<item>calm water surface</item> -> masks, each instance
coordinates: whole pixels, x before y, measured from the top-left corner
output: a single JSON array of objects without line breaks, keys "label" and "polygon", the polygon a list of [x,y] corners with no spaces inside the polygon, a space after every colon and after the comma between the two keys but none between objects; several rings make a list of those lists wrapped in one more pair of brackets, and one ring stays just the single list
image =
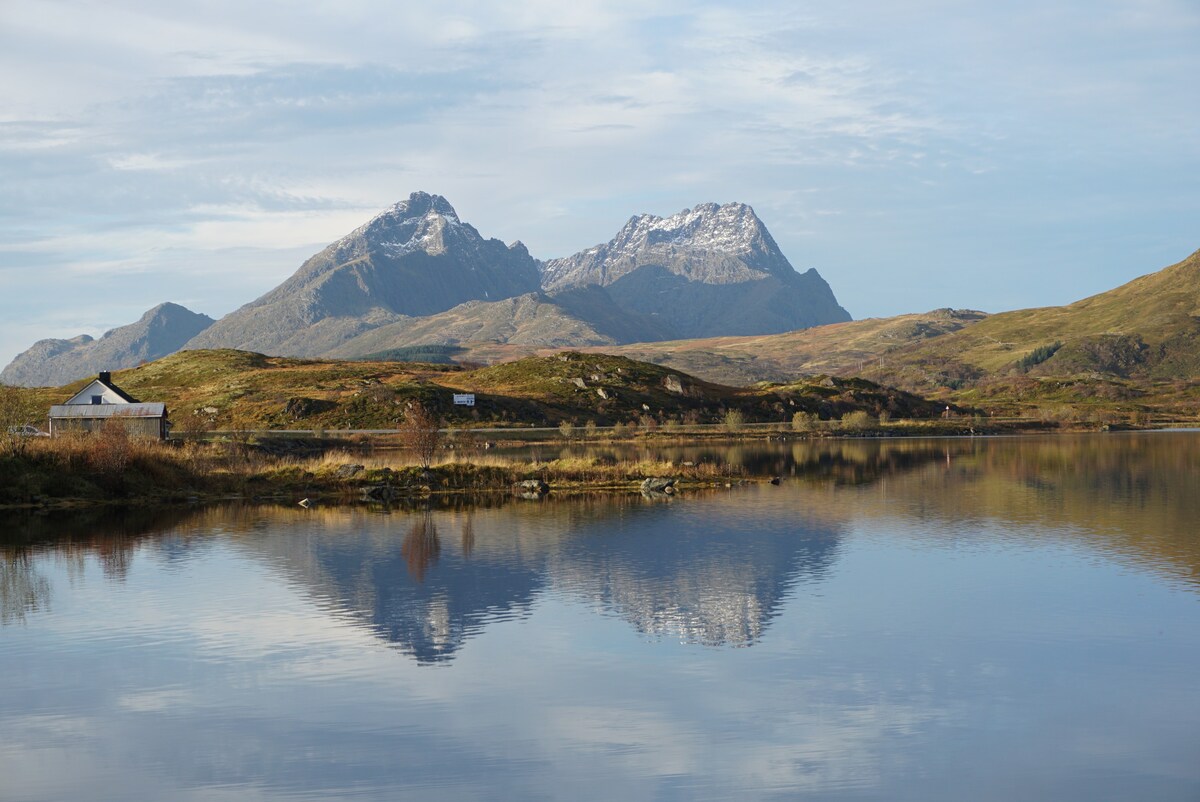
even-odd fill
[{"label": "calm water surface", "polygon": [[673,457],[738,461],[784,476],[781,485],[754,485],[660,502],[621,497],[435,505],[427,510],[240,508],[0,519],[0,800],[388,800],[557,799],[1200,800],[1200,433],[1039,439],[849,442],[681,452]]}]

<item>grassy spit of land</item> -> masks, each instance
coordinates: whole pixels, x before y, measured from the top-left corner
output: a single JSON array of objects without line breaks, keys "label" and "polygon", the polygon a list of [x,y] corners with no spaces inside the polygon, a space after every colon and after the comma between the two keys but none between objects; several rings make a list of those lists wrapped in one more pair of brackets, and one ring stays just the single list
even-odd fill
[{"label": "grassy spit of land", "polygon": [[[328,501],[389,500],[443,493],[514,492],[524,480],[540,480],[558,492],[602,490],[636,492],[644,478],[673,477],[681,488],[725,485],[736,482],[765,481],[771,477],[748,475],[742,467],[718,462],[679,462],[586,455],[589,446],[662,445],[721,440],[809,439],[851,437],[966,436],[1056,430],[1061,424],[1041,421],[995,421],[979,418],[883,421],[863,415],[849,415],[838,421],[799,420],[790,426],[760,427],[739,426],[679,431],[616,427],[585,434],[579,431],[545,433],[541,442],[544,446],[579,446],[585,455],[542,460],[503,456],[485,450],[485,442],[463,430],[445,434],[429,466],[424,466],[391,435],[292,439],[250,436],[205,440],[148,441],[129,437],[118,427],[90,435],[10,439],[0,451],[0,507],[62,506],[92,504],[153,504],[239,498],[270,500],[324,499]],[[530,446],[529,439],[512,442]]]},{"label": "grassy spit of land", "polygon": [[643,460],[617,461],[585,457],[527,460],[445,449],[426,467],[398,448],[365,453],[362,442],[313,454],[311,445],[300,453],[279,453],[278,442],[265,449],[254,443],[222,442],[161,442],[126,438],[120,432],[87,436],[34,439],[0,455],[0,507],[59,506],[113,503],[150,504],[226,499],[297,500],[304,498],[347,502],[361,500],[385,501],[442,493],[514,492],[524,480],[538,480],[559,491],[586,489],[636,491],[645,477],[675,477],[681,486],[713,486],[746,479],[736,466]]}]

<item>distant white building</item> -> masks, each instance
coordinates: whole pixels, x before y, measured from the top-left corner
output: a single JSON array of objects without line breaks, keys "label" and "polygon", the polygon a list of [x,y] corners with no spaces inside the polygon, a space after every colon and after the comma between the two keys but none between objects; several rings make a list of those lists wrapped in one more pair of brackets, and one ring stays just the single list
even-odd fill
[{"label": "distant white building", "polygon": [[101,371],[97,377],[63,404],[51,406],[49,416],[49,430],[52,437],[69,432],[88,432],[97,431],[110,421],[119,421],[126,429],[130,435],[163,439],[167,436],[170,426],[165,405],[161,402],[142,403],[136,400],[112,383],[110,371]]}]

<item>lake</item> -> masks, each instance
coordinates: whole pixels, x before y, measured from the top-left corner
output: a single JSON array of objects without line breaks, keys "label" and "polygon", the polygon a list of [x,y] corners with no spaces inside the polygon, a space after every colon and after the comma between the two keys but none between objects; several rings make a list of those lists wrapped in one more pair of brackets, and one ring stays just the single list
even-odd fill
[{"label": "lake", "polygon": [[0,524],[0,800],[774,800],[1198,800],[1200,792],[1200,434],[1181,432],[988,439],[860,440],[665,449],[669,458],[731,461],[783,479],[656,500],[624,496],[436,501],[426,508],[232,506],[8,516]]}]

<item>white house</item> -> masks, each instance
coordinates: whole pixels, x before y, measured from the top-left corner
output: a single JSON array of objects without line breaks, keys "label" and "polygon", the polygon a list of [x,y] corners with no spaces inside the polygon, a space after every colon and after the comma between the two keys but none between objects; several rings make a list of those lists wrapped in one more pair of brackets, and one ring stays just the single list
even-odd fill
[{"label": "white house", "polygon": [[131,435],[163,439],[168,435],[169,425],[165,404],[160,402],[143,403],[136,400],[112,383],[110,371],[101,371],[97,377],[63,404],[51,406],[49,417],[49,428],[51,436],[57,436],[66,432],[97,431],[110,421],[118,420]]}]

